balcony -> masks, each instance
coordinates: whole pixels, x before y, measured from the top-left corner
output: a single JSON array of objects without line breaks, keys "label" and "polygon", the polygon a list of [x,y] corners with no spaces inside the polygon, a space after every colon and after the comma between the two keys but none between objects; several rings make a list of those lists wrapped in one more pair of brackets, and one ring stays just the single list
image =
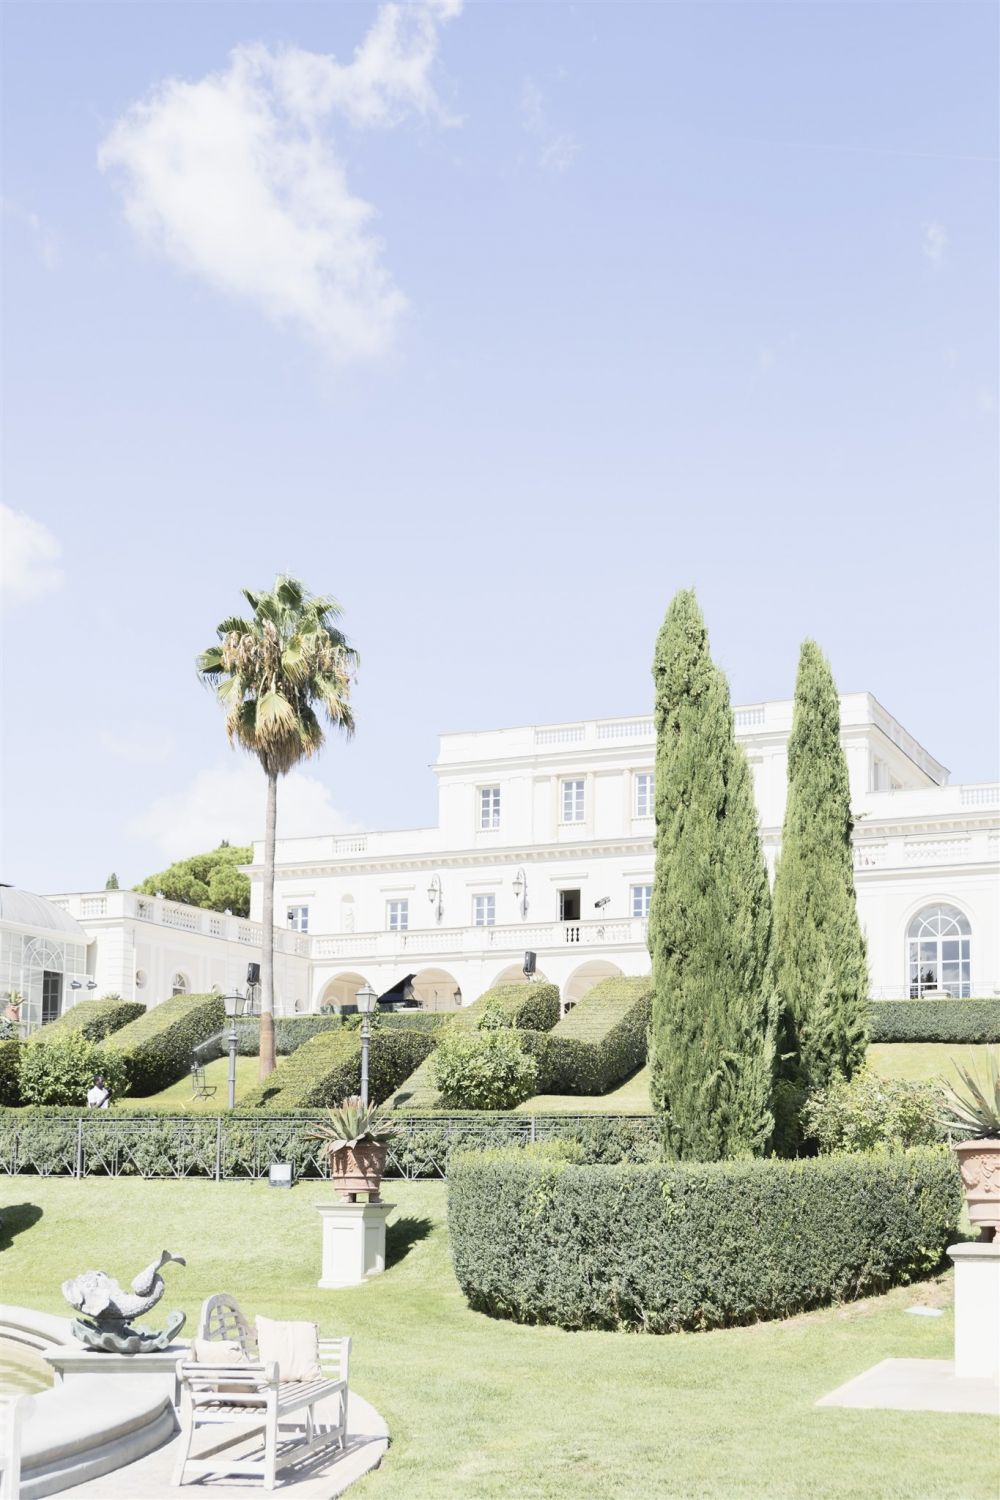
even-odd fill
[{"label": "balcony", "polygon": [[441,928],[402,932],[373,932],[329,936],[317,935],[312,938],[312,956],[315,961],[372,958],[403,962],[409,957],[424,959],[431,955],[439,959],[490,955],[517,956],[530,949],[541,955],[564,951],[569,946],[579,950],[600,951],[625,947],[646,948],[646,919],[631,918],[623,920],[564,922],[483,927]]},{"label": "balcony", "polygon": [[[259,949],[262,939],[262,925],[246,919],[167,900],[162,897],[142,895],[131,891],[119,890],[51,897],[53,904],[65,910],[85,926],[129,918],[173,929],[181,933],[204,936]],[[277,926],[274,931],[274,945],[277,952],[308,957],[310,952],[310,937]]]}]

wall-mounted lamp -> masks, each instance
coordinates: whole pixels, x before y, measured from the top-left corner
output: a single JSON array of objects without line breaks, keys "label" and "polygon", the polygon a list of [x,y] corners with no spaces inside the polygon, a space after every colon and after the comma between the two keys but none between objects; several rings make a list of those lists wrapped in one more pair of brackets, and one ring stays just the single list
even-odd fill
[{"label": "wall-mounted lamp", "polygon": [[514,892],[522,918],[526,916],[528,905],[527,882],[523,867],[518,870],[512,883]]},{"label": "wall-mounted lamp", "polygon": [[443,895],[442,884],[439,874],[433,874],[427,890],[428,899],[434,909],[435,920],[440,921],[443,913]]},{"label": "wall-mounted lamp", "polygon": [[460,1008],[462,1004],[462,992],[461,988],[457,986],[453,994],[453,998],[456,1008]]}]

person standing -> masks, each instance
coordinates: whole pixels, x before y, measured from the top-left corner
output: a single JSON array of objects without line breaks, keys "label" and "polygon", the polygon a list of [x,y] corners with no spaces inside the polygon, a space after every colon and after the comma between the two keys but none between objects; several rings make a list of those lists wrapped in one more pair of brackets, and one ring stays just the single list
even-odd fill
[{"label": "person standing", "polygon": [[108,1109],[110,1100],[110,1092],[106,1085],[105,1080],[101,1075],[96,1075],[91,1087],[87,1094],[87,1104],[89,1108]]}]

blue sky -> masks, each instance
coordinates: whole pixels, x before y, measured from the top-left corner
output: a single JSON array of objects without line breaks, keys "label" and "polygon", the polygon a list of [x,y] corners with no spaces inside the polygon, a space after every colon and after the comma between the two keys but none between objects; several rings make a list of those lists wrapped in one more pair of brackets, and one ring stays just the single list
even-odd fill
[{"label": "blue sky", "polygon": [[287,570],[344,602],[346,631],[362,652],[355,741],[333,744],[285,792],[285,831],[418,825],[435,819],[432,762],[439,730],[631,713],[649,706],[652,641],[673,590],[694,584],[737,703],[790,695],[801,637],[819,639],[844,691],[871,690],[962,781],[997,776],[997,7],[985,4],[435,4],[393,8],[357,3],[32,3],[6,5],[4,232],[7,558],[2,879],[43,891],[100,885],[113,868],[126,883],[201,845],[260,833],[263,794],[252,768],[226,749],[219,710],[194,678],[193,659],[240,596]]}]

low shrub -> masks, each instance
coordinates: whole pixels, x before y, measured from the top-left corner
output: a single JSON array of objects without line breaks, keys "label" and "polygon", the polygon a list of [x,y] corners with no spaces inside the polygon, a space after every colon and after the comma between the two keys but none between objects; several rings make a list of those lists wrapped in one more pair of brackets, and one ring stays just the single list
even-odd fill
[{"label": "low shrub", "polygon": [[915,1042],[941,1042],[965,1044],[1000,1042],[1000,999],[948,999],[944,1000],[921,1000],[875,1001],[870,1004],[870,1043]]},{"label": "low shrub", "polygon": [[456,1027],[446,1031],[438,1043],[431,1064],[434,1079],[444,1106],[465,1109],[510,1109],[536,1092],[538,1063],[521,1044],[521,1033],[504,1027],[495,1027],[472,1033]]},{"label": "low shrub", "polygon": [[113,1034],[107,1046],[124,1054],[127,1070],[130,1094],[138,1096],[148,1096],[168,1087],[190,1071],[194,1047],[222,1030],[225,1025],[225,1012],[222,996],[211,994],[175,996],[147,1011],[144,1015]]},{"label": "low shrub", "polygon": [[33,1039],[21,1046],[18,1067],[18,1089],[23,1105],[45,1104],[85,1106],[87,1093],[96,1075],[103,1075],[112,1099],[123,1096],[127,1088],[127,1069],[121,1053],[88,1040],[82,1030],[67,1030],[45,1039]]},{"label": "low shrub", "polygon": [[946,1103],[945,1091],[937,1085],[884,1078],[865,1066],[848,1081],[838,1074],[827,1087],[808,1096],[803,1107],[802,1122],[804,1135],[817,1142],[821,1152],[897,1151],[910,1146],[933,1144],[946,1139],[946,1131],[940,1120]]},{"label": "low shrub", "polygon": [[16,1038],[0,1039],[0,1107],[15,1107],[21,1103],[19,1083],[19,1058],[21,1043]]},{"label": "low shrub", "polygon": [[[319,1033],[281,1060],[269,1078],[241,1100],[241,1109],[266,1108],[283,1111],[333,1105],[360,1090],[361,1038],[357,1031],[335,1030]],[[390,1030],[379,1035],[369,1051],[369,1099],[374,1103],[383,1103],[435,1046],[434,1037],[420,1031]]]},{"label": "low shrub", "polygon": [[935,1270],[957,1225],[962,1196],[957,1166],[949,1150],[937,1146],[883,1156],[837,1156],[787,1162],[777,1160],[628,1166],[584,1165],[513,1150],[455,1153],[449,1165],[448,1223],[455,1274],[472,1307],[523,1322],[552,1323],[567,1329],[638,1329],[654,1333],[735,1325],[782,1317],[823,1304],[873,1294]]},{"label": "low shrub", "polygon": [[46,1041],[72,1031],[80,1032],[88,1041],[101,1042],[109,1035],[120,1030],[146,1013],[146,1006],[140,1002],[126,1001],[116,995],[109,995],[96,999],[81,1001],[36,1033],[40,1039]]}]

